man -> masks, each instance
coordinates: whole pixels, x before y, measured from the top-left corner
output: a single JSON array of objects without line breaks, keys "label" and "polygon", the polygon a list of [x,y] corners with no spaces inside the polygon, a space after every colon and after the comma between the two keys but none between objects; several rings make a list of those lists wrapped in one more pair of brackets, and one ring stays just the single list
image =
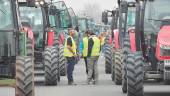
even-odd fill
[{"label": "man", "polygon": [[93,82],[93,84],[96,84],[98,80],[98,73],[97,62],[99,57],[100,51],[100,46],[101,48],[100,43],[100,41],[95,35],[93,31],[90,31],[91,36],[89,37],[88,44],[88,48],[87,61],[88,73],[87,84],[91,84],[89,83],[93,80],[91,79],[95,80]]},{"label": "man", "polygon": [[76,55],[77,57],[76,52],[76,44],[73,38],[74,34],[74,30],[70,29],[69,30],[69,35],[65,42],[64,51],[64,56],[66,57],[68,66],[67,67],[67,71],[68,85],[70,85],[74,84],[73,75],[74,66],[76,62]]},{"label": "man", "polygon": [[88,48],[88,39],[90,35],[88,31],[86,31],[86,35],[83,39],[83,48],[82,55],[84,59],[85,62],[86,72],[88,74],[87,62],[87,58]]}]

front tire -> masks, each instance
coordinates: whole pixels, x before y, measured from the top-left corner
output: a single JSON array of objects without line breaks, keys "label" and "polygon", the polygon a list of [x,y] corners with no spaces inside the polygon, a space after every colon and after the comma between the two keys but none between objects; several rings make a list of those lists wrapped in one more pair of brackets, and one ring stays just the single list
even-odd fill
[{"label": "front tire", "polygon": [[143,87],[143,76],[144,78],[143,69],[142,56],[141,52],[134,52],[136,53],[132,53],[128,54],[127,61],[127,95],[130,96],[144,96]]},{"label": "front tire", "polygon": [[116,85],[121,85],[122,83],[122,54],[121,50],[117,50],[115,53],[115,71],[114,69],[115,73],[115,80],[114,80]]},{"label": "front tire", "polygon": [[106,46],[105,50],[106,48],[105,53],[105,70],[106,74],[110,74],[111,72],[112,67],[111,69],[112,65],[112,49],[111,45],[107,44],[106,44],[105,48]]},{"label": "front tire", "polygon": [[34,96],[34,66],[32,61],[32,57],[28,56],[17,56],[16,59],[16,96]]},{"label": "front tire", "polygon": [[59,67],[60,71],[60,75],[62,76],[66,76],[66,72],[67,68],[66,63],[66,58],[64,56],[64,46],[61,46],[59,52],[59,65],[60,69]]},{"label": "front tire", "polygon": [[48,85],[57,85],[58,77],[58,68],[59,70],[58,65],[58,53],[55,47],[47,47],[45,50],[44,55],[44,59],[45,73],[45,84]]}]

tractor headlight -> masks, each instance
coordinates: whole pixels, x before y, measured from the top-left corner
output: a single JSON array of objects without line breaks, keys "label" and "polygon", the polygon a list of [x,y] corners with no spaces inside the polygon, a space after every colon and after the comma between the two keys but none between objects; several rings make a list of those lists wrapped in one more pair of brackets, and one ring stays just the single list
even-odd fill
[{"label": "tractor headlight", "polygon": [[40,5],[44,5],[44,1],[40,1]]},{"label": "tractor headlight", "polygon": [[170,46],[168,45],[161,45],[161,47],[160,45],[161,49],[170,49]]}]

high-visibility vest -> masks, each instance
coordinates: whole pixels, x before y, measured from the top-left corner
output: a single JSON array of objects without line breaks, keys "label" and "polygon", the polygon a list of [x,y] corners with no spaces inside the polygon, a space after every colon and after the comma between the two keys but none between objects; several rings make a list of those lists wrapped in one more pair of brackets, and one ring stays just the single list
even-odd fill
[{"label": "high-visibility vest", "polygon": [[88,37],[84,37],[83,40],[83,57],[87,57],[88,51]]},{"label": "high-visibility vest", "polygon": [[[76,46],[75,42],[71,36],[67,36],[69,37],[67,38],[64,46],[64,56],[67,57],[72,57],[76,55]],[[68,38],[71,38],[72,43],[72,47],[71,47],[73,51],[75,54],[72,53],[67,47],[67,42]]]},{"label": "high-visibility vest", "polygon": [[99,56],[100,54],[100,41],[96,36],[92,36],[93,41],[94,43],[92,49],[91,56]]}]

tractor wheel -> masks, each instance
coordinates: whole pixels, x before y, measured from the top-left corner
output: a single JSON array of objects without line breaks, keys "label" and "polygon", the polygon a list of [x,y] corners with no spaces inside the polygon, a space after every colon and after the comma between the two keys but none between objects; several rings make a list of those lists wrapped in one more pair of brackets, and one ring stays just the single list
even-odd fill
[{"label": "tractor wheel", "polygon": [[32,57],[28,56],[17,56],[16,59],[16,96],[34,96],[34,65],[32,61]]},{"label": "tractor wheel", "polygon": [[59,56],[59,60],[60,74],[62,76],[66,76],[66,71],[67,67],[66,64],[66,58],[64,56],[64,47],[62,46],[60,47]]},{"label": "tractor wheel", "polygon": [[55,36],[54,47],[56,48],[57,52],[58,62],[57,60],[58,64],[58,68],[57,66],[58,70],[57,68],[58,72],[57,76],[59,82],[60,80],[60,68],[59,55],[60,57],[59,51],[60,53],[59,42],[58,37],[56,38]]},{"label": "tractor wheel", "polygon": [[114,80],[116,85],[121,85],[122,83],[122,52],[119,50],[115,52],[115,71],[114,69],[115,73],[114,72],[115,76]]},{"label": "tractor wheel", "polygon": [[[112,67],[111,72],[111,77],[112,81],[114,81],[115,75],[115,71],[114,73],[115,67],[114,63],[115,65],[115,50],[113,50],[112,55],[112,65],[111,69]],[[112,46],[114,46],[114,40],[112,43]]]},{"label": "tractor wheel", "polygon": [[57,80],[59,79],[58,76],[58,68],[59,70],[58,65],[58,50],[57,52],[56,47],[47,47],[45,50],[44,54],[44,58],[45,72],[45,84],[48,85],[57,85]]},{"label": "tractor wheel", "polygon": [[123,78],[122,83],[122,89],[123,93],[127,93],[127,56],[130,51],[130,44],[129,35],[126,35],[126,36],[124,40],[123,53],[123,68],[122,75],[123,77],[122,80]]},{"label": "tractor wheel", "polygon": [[106,44],[106,46],[105,50],[106,48],[105,53],[105,70],[106,74],[110,74],[111,72],[112,67],[111,69],[112,66],[112,49],[110,45],[108,44]]},{"label": "tractor wheel", "polygon": [[127,59],[127,92],[128,96],[144,96],[143,87],[143,76],[144,78],[143,70],[142,55],[140,52],[135,52],[137,53],[132,53],[128,54]]}]

